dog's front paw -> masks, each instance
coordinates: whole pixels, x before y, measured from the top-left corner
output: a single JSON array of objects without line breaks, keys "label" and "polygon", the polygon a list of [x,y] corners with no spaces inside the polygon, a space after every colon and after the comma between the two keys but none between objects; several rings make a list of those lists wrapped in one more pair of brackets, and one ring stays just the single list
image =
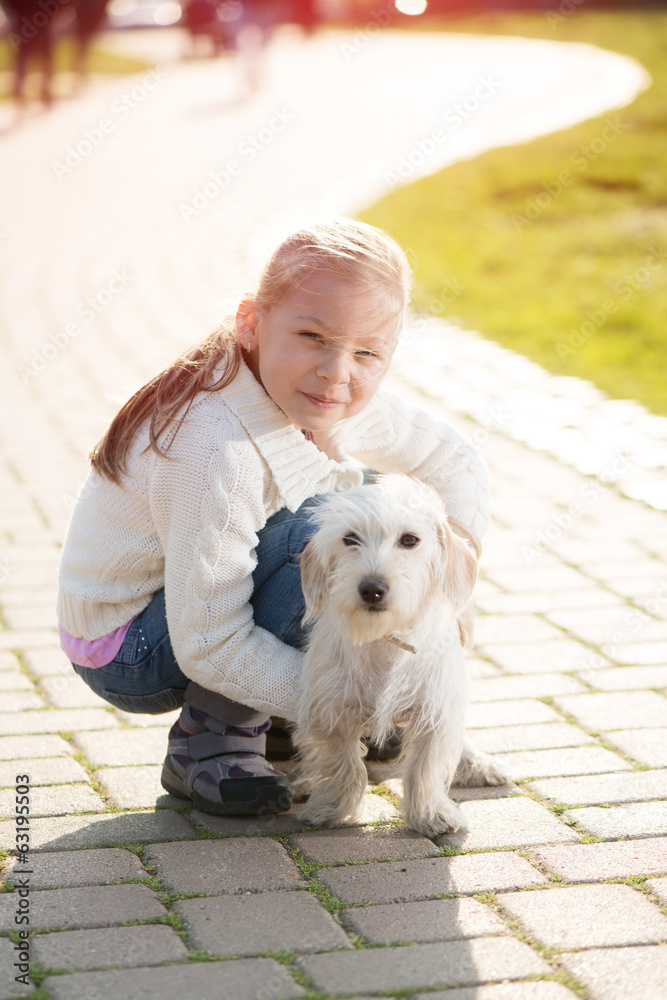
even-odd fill
[{"label": "dog's front paw", "polygon": [[312,805],[308,801],[302,810],[301,808],[296,818],[302,823],[308,823],[309,826],[328,826],[326,827],[339,826],[344,821],[345,817],[341,813],[340,809],[332,807]]},{"label": "dog's front paw", "polygon": [[347,819],[355,819],[356,815],[351,816],[337,803],[322,800],[312,796],[299,812],[297,818],[301,821],[313,826],[334,827],[339,826]]},{"label": "dog's front paw", "polygon": [[288,776],[293,801],[298,802],[303,802],[307,800],[310,794],[311,788],[311,782],[295,768]]},{"label": "dog's front paw", "polygon": [[425,812],[418,814],[405,810],[405,823],[412,829],[428,837],[436,836],[441,834],[467,830],[468,824],[465,816],[450,799],[446,798]]},{"label": "dog's front paw", "polygon": [[453,784],[458,786],[471,787],[494,786],[507,783],[509,779],[502,767],[492,757],[468,747],[465,747],[456,771]]}]

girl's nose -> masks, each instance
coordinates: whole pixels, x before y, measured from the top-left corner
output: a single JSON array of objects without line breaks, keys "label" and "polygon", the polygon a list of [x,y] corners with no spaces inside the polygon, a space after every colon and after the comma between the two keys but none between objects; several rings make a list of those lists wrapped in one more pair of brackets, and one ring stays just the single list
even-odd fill
[{"label": "girl's nose", "polygon": [[317,368],[317,375],[332,384],[346,384],[351,380],[350,361],[345,352],[339,351],[332,351],[328,358],[322,361]]}]

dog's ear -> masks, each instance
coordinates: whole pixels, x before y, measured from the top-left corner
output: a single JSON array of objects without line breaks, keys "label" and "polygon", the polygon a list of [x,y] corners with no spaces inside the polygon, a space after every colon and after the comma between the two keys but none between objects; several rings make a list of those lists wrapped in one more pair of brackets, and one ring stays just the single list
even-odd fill
[{"label": "dog's ear", "polygon": [[306,613],[305,620],[311,620],[315,618],[321,609],[322,603],[326,592],[327,578],[327,568],[323,565],[314,536],[306,545],[300,557],[301,584],[306,606]]},{"label": "dog's ear", "polygon": [[438,520],[438,534],[442,552],[441,582],[446,596],[451,603],[457,610],[463,608],[471,598],[477,578],[477,559],[465,542],[451,530],[445,516]]}]

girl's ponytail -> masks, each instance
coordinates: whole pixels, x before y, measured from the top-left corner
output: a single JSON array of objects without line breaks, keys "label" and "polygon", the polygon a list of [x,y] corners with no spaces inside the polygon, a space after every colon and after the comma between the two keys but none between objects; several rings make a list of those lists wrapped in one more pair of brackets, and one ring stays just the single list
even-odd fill
[{"label": "girl's ponytail", "polygon": [[[106,433],[90,455],[91,463],[99,474],[118,484],[125,471],[128,452],[134,437],[144,423],[149,420],[149,447],[159,454],[166,455],[170,446],[160,447],[160,438],[170,428],[178,429],[185,418],[196,396],[202,391],[213,392],[222,389],[236,377],[241,363],[241,350],[230,330],[222,327],[201,344],[184,353],[168,368],[139,389],[123,406],[113,420]],[[221,361],[225,363],[223,373],[214,378]]]}]

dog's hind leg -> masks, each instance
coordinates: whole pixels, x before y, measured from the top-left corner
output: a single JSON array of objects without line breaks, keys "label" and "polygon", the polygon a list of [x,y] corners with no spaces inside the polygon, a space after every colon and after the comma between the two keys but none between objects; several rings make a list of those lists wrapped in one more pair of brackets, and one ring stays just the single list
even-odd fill
[{"label": "dog's hind leg", "polygon": [[463,814],[447,794],[453,779],[463,736],[462,731],[459,738],[450,733],[443,736],[430,730],[415,730],[409,725],[404,732],[404,767],[403,778],[404,792],[402,811],[406,825],[427,836],[435,835],[468,828]]},{"label": "dog's hind leg", "polygon": [[473,748],[468,742],[464,741],[463,749],[453,783],[460,786],[470,786],[474,787],[499,785],[508,782],[508,777],[498,763],[491,757]]},{"label": "dog's hind leg", "polygon": [[363,759],[365,748],[360,741],[360,732],[341,728],[331,733],[316,735],[312,729],[302,735],[299,743],[302,754],[303,781],[310,791],[310,797],[298,815],[299,819],[316,826],[336,826],[348,819],[354,820],[358,817],[367,783],[367,774]]}]

